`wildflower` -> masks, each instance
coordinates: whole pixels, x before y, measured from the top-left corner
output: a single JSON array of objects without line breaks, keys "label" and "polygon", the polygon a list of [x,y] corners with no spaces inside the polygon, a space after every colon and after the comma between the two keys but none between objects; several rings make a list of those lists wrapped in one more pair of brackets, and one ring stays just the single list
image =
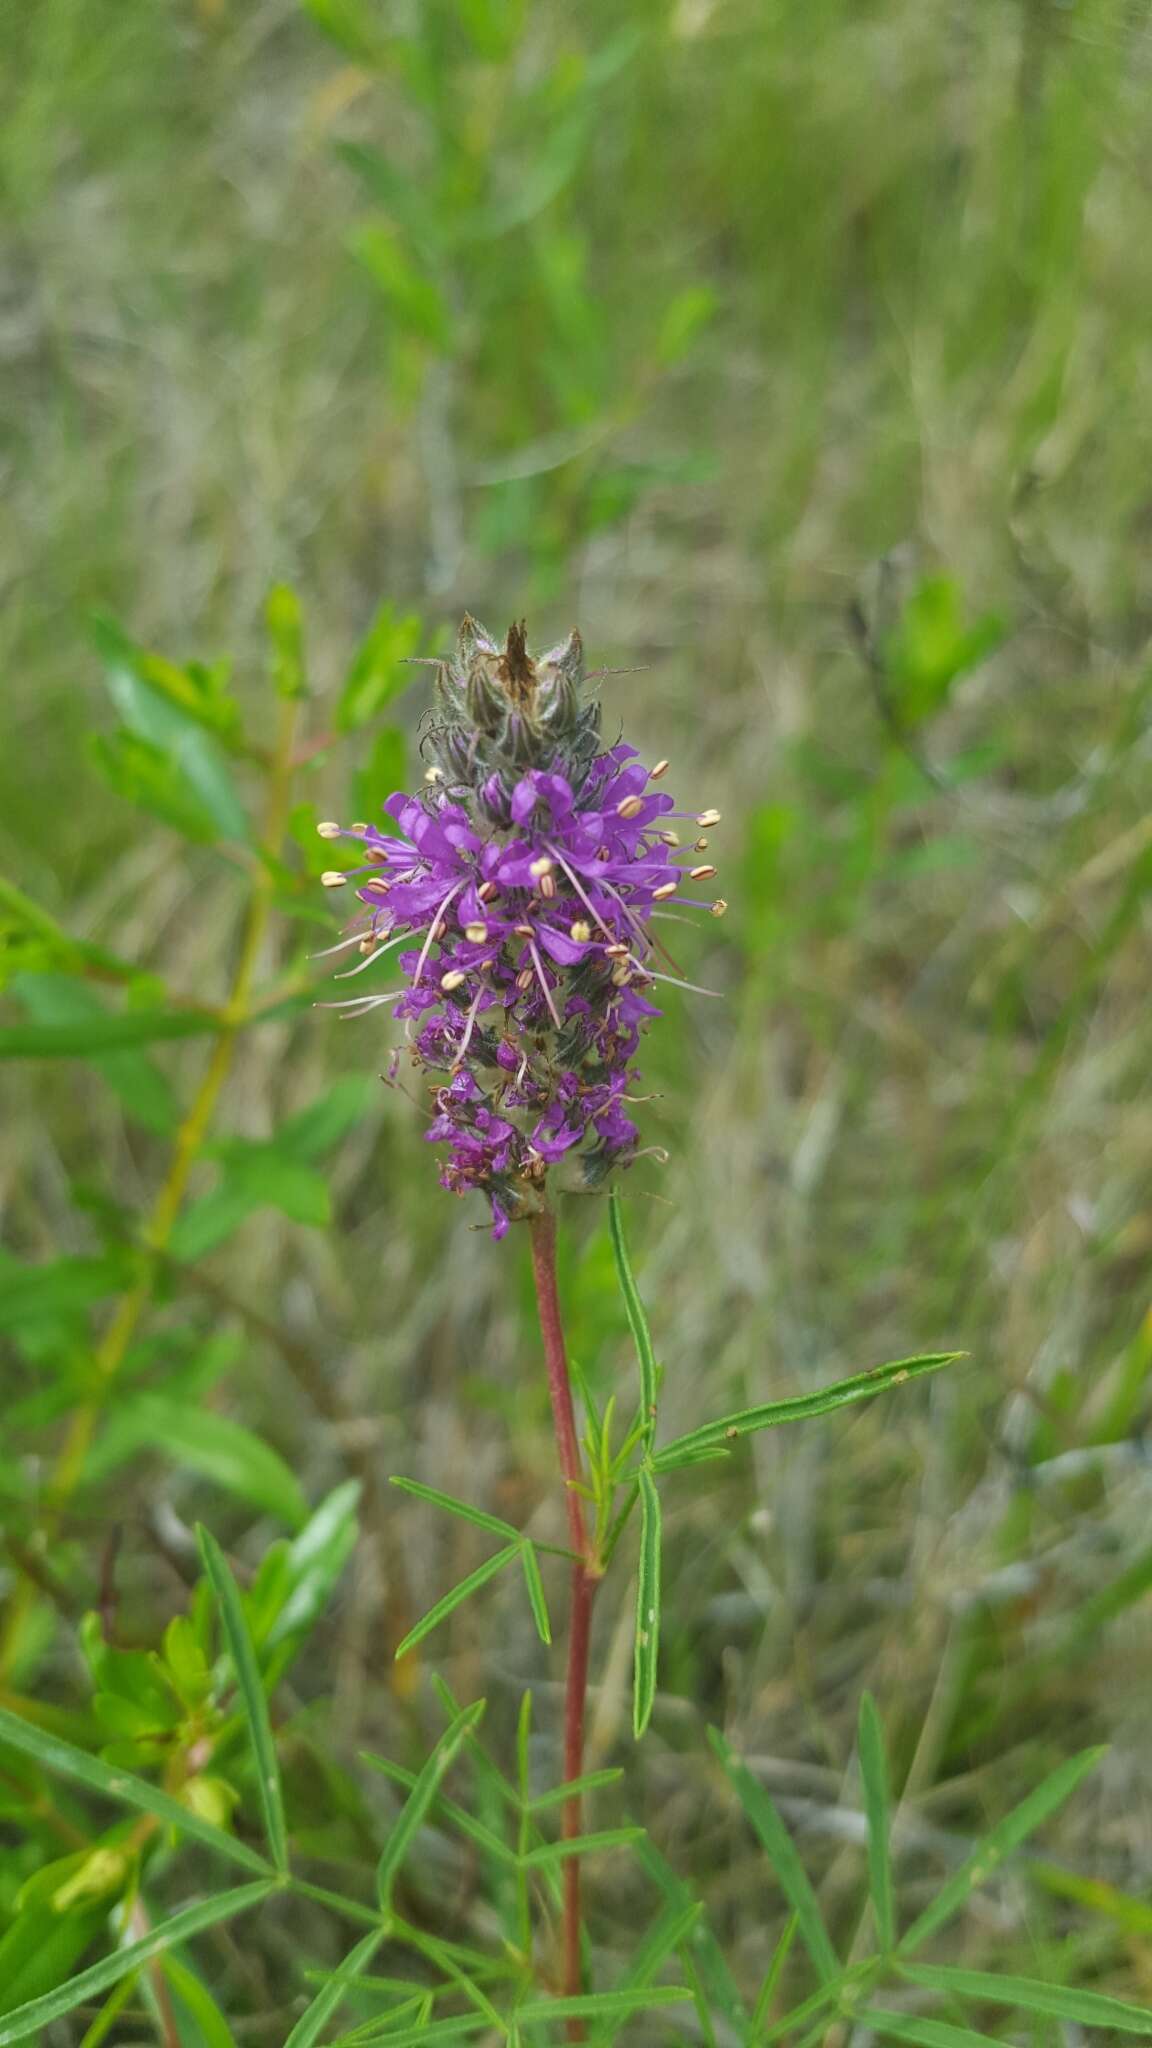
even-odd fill
[{"label": "wildflower", "polygon": [[427,742],[434,757],[419,795],[395,793],[384,807],[397,830],[356,823],[342,833],[361,844],[363,864],[324,883],[353,882],[362,907],[343,946],[359,946],[358,975],[396,948],[402,986],[341,1005],[354,1016],[391,1004],[417,1066],[435,1076],[428,1141],[449,1148],[440,1179],[452,1192],[484,1191],[491,1204],[494,1236],[537,1209],[549,1170],[573,1160],[585,1188],[636,1156],[640,1134],[625,1109],[641,1033],[660,1012],[651,998],[657,983],[692,986],[663,971],[651,921],[668,902],[713,906],[680,894],[685,881],[711,879],[713,867],[683,868],[669,818],[718,821],[718,812],[676,814],[671,797],[651,786],[669,764],[646,769],[626,743],[602,748],[598,705],[587,697],[580,635],[537,657],[528,654],[523,624],[512,626],[502,650],[473,619],[464,618],[453,659],[437,664],[436,707]]}]

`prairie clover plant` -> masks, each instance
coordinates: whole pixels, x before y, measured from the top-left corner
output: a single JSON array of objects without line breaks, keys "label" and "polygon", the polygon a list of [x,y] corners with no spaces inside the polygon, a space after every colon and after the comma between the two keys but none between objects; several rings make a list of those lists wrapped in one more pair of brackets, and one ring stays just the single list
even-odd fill
[{"label": "prairie clover plant", "polygon": [[[341,1007],[357,1017],[391,1005],[417,1067],[433,1076],[430,1142],[448,1147],[440,1181],[455,1194],[481,1191],[490,1202],[493,1237],[504,1238],[512,1222],[527,1221],[573,1559],[565,1728],[565,1779],[580,1778],[593,1599],[605,1565],[600,1515],[591,1529],[556,1282],[554,1227],[545,1192],[550,1173],[563,1165],[583,1189],[599,1189],[614,1169],[639,1157],[639,1131],[628,1112],[639,1078],[634,1062],[643,1029],[661,1013],[652,997],[663,983],[687,988],[651,927],[666,906],[687,904],[722,916],[725,902],[698,896],[716,872],[701,834],[720,822],[717,810],[681,813],[659,785],[668,762],[647,769],[629,744],[602,745],[599,704],[589,697],[580,635],[534,658],[522,623],[511,625],[502,650],[482,625],[465,616],[451,661],[435,663],[437,692],[426,744],[432,758],[420,796],[396,793],[385,804],[403,837],[368,823],[320,825],[324,838],[350,837],[363,851],[359,865],[322,876],[330,889],[354,882],[361,907],[341,945],[364,955],[353,976],[398,950],[401,987],[351,998]],[[573,1997],[581,1987],[580,1863],[573,1854],[565,1861],[564,1988]],[[575,1793],[564,1808],[565,1837],[581,1834],[581,1800]],[[569,2035],[584,2038],[576,2018]]]},{"label": "prairie clover plant", "polygon": [[512,625],[503,650],[475,620],[464,618],[452,661],[436,663],[436,707],[426,743],[433,759],[420,795],[394,794],[385,805],[402,836],[365,823],[319,826],[325,838],[350,837],[362,850],[362,864],[322,877],[332,889],[353,881],[362,907],[342,945],[364,955],[353,976],[398,950],[401,987],[350,998],[344,1007],[354,1016],[392,1005],[417,1066],[436,1077],[428,1141],[448,1147],[440,1179],[453,1193],[483,1192],[490,1202],[494,1237],[504,1237],[511,1222],[540,1214],[549,1170],[565,1162],[584,1188],[599,1188],[613,1169],[638,1157],[639,1132],[628,1111],[638,1077],[634,1062],[643,1028],[661,1013],[653,999],[658,984],[684,985],[651,927],[666,906],[685,903],[723,915],[723,899],[702,903],[698,891],[716,874],[702,832],[719,822],[719,812],[680,813],[658,784],[668,762],[647,769],[627,743],[602,747],[599,705],[588,698],[580,635],[535,658],[528,652],[523,625]]}]

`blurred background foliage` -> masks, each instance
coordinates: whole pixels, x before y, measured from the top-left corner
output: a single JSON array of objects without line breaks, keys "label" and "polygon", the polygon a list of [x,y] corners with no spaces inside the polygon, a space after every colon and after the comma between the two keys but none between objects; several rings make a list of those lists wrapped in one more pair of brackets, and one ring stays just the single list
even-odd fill
[{"label": "blurred background foliage", "polygon": [[[439,1191],[413,1103],[382,1086],[388,1031],[304,1007],[338,925],[317,886],[316,817],[366,815],[418,760],[423,671],[466,607],[500,630],[522,612],[538,645],[579,623],[604,680],[604,707],[692,805],[717,804],[726,923],[683,933],[679,955],[725,1002],[676,995],[644,1056],[650,1133],[672,1156],[628,1177],[629,1234],[664,1366],[670,1431],[912,1351],[964,1346],[971,1363],[884,1404],[778,1435],[676,1482],[667,1502],[665,1651],[652,1737],[635,1759],[627,1732],[630,1589],[604,1600],[592,1760],[628,1763],[631,1808],[704,1889],[736,1971],[761,1972],[786,1913],[754,1867],[702,1734],[720,1723],[795,1822],[833,1924],[863,1863],[850,1768],[860,1687],[878,1695],[906,1803],[900,1873],[911,1894],[1073,1745],[1105,1740],[1109,1756],[1051,1836],[1045,1889],[1011,1887],[965,1929],[964,1960],[1087,1963],[1113,1988],[1151,1997],[1150,1615],[1148,922],[1152,473],[1152,15],[1134,0],[581,0],[48,0],[6,4],[0,353],[5,364],[0,918],[5,976],[0,1339],[4,1344],[5,1696],[92,1713],[74,1623],[95,1607],[126,1646],[159,1643],[197,1569],[190,1525],[209,1520],[245,1572],[350,1478],[361,1482],[362,1535],[284,1708],[290,1809],[317,1854],[356,1863],[362,1798],[330,1761],[364,1740],[415,1758],[431,1743],[420,1659],[390,1660],[411,1618],[481,1558],[475,1534],[387,1491],[394,1471],[449,1489],[556,1540],[556,1492],[524,1252]],[[464,1699],[486,1689],[499,1722],[533,1683],[545,1741],[556,1699],[520,1588],[501,1580],[421,1648]],[[602,1394],[630,1364],[602,1205],[571,1202],[564,1282],[578,1360]],[[276,2040],[275,1947],[241,1981],[258,2040]],[[601,1876],[595,1939],[618,1940],[633,1902]]]}]

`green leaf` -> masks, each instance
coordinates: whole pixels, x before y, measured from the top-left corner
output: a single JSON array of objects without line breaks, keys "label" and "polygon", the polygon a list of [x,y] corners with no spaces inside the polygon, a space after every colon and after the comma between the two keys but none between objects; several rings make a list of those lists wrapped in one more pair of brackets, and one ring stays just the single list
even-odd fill
[{"label": "green leaf", "polygon": [[618,1191],[613,1188],[609,1200],[609,1228],[619,1282],[638,1358],[641,1388],[641,1418],[646,1440],[650,1441],[655,1424],[659,1383],[659,1374],[644,1308],[634,1279],[624,1234],[622,1208]]},{"label": "green leaf", "polygon": [[635,1855],[673,1914],[684,1913],[691,1907],[693,1915],[684,1944],[686,1962],[703,1984],[709,2005],[725,2017],[741,2040],[746,2033],[748,2016],[724,1953],[702,1913],[700,1902],[650,1841],[646,1839],[636,1845]]},{"label": "green leaf", "polygon": [[546,1645],[550,1645],[552,1641],[551,1629],[544,1588],[534,1545],[525,1538],[520,1545],[521,1561],[534,1620],[540,1640]]},{"label": "green leaf", "polygon": [[209,1010],[142,1009],[117,1015],[105,1013],[71,1021],[37,1022],[0,1029],[0,1058],[86,1057],[167,1040],[219,1034],[223,1026],[219,1014]]},{"label": "green leaf", "polygon": [[[436,1808],[466,1836],[499,1862],[515,1866],[518,1860],[514,1851],[492,1830],[475,1818],[464,1808],[441,1794],[437,1794]],[[390,1781],[411,1793],[417,1786],[419,1775],[403,1766],[369,1752],[361,1752],[363,1761]]]},{"label": "green leaf", "polygon": [[273,676],[276,693],[283,698],[294,699],[306,695],[303,638],[302,609],[298,593],[289,585],[277,585],[270,591],[265,608],[265,621],[273,653]]},{"label": "green leaf", "polygon": [[964,625],[960,590],[953,580],[946,577],[927,577],[909,597],[896,631],[885,640],[883,652],[896,715],[905,727],[920,723],[943,705],[955,680],[980,664],[1006,638],[1002,620],[989,614],[970,627]]},{"label": "green leaf", "polygon": [[413,180],[404,168],[389,161],[380,149],[362,142],[343,142],[336,145],[335,153],[361,180],[373,199],[425,258],[434,258],[441,253],[449,236],[442,213],[430,199],[426,182]]},{"label": "green leaf", "polygon": [[521,1859],[525,1869],[547,1868],[557,1862],[570,1858],[631,1845],[643,1839],[646,1831],[641,1827],[628,1825],[575,1837],[564,1837],[555,1842],[541,1845]]},{"label": "green leaf", "polygon": [[772,1801],[717,1730],[710,1729],[709,1740],[726,1773],[748,1821],[765,1850],[790,1905],[799,1920],[799,1931],[820,1978],[827,1984],[840,1973],[841,1967],[823,1922],[819,1906],[793,1842]]},{"label": "green leaf", "polygon": [[398,726],[387,725],[375,734],[368,750],[354,774],[353,783],[356,817],[369,820],[379,817],[389,796],[408,787],[408,751],[404,733]]},{"label": "green leaf", "polygon": [[580,1796],[619,1783],[625,1775],[621,1767],[606,1767],[567,1781],[527,1801],[527,1810],[534,1814],[565,1803],[574,1796]]},{"label": "green leaf", "polygon": [[126,769],[138,745],[139,771],[148,789],[159,762],[168,764],[157,786],[179,812],[186,805],[191,816],[209,821],[208,837],[245,838],[249,825],[216,738],[204,725],[213,726],[217,738],[235,733],[237,710],[224,693],[219,671],[200,668],[181,670],[135,645],[111,620],[96,620],[93,633],[103,661],[107,688],[125,729],[116,738],[128,746],[110,749]]},{"label": "green leaf", "polygon": [[1027,1978],[948,1967],[904,1965],[900,1973],[910,1982],[952,1996],[1012,2007],[1090,2027],[1104,2028],[1124,2033],[1152,2036],[1152,2011],[1098,1992],[1074,1989]]},{"label": "green leaf", "polygon": [[1038,1826],[1063,1804],[1106,1752],[1102,1747],[1091,1748],[1064,1762],[984,1837],[901,1939],[897,1953],[903,1957],[910,1954],[967,1902],[968,1898]]},{"label": "green leaf", "polygon": [[211,1994],[195,1973],[176,1956],[169,1954],[163,1958],[163,1971],[177,2001],[186,2009],[198,2032],[202,2048],[236,2048],[235,2039],[227,2022]]},{"label": "green leaf", "polygon": [[102,1258],[66,1258],[25,1266],[0,1254],[0,1331],[16,1330],[26,1325],[55,1324],[81,1317],[88,1308],[122,1290],[130,1278],[131,1268],[121,1255]]},{"label": "green leaf", "polygon": [[276,1152],[310,1163],[336,1146],[347,1133],[363,1121],[376,1096],[378,1085],[368,1074],[354,1073],[338,1077],[323,1093],[277,1128],[274,1141]]},{"label": "green leaf", "polygon": [[680,1986],[627,1989],[533,2001],[516,2009],[516,2018],[525,2023],[548,2022],[571,2018],[605,2019],[624,2018],[633,2013],[646,2011],[669,2005],[691,2002],[691,1994]]},{"label": "green leaf", "polygon": [[993,2037],[967,2028],[932,2019],[914,2017],[873,2008],[862,2008],[857,2016],[862,2024],[869,2026],[886,2037],[914,2044],[914,2048],[1002,2048]]},{"label": "green leaf", "polygon": [[355,1547],[358,1531],[357,1511],[361,1489],[358,1481],[345,1481],[328,1495],[290,1544],[287,1563],[287,1579],[292,1589],[267,1633],[268,1648],[309,1631],[324,1608]]},{"label": "green leaf", "polygon": [[[179,1104],[165,1075],[140,1051],[129,1049],[94,1055],[91,1061],[136,1121],[157,1133],[170,1131],[179,1120]],[[91,1019],[101,1022],[109,1018],[106,1006],[85,982],[64,974],[22,973],[12,978],[11,991],[33,1021],[39,1024],[77,1025],[82,1029]]]},{"label": "green leaf", "polygon": [[661,1586],[661,1512],[658,1492],[649,1466],[645,1464],[639,1471],[639,1491],[641,1526],[635,1626],[633,1720],[634,1736],[639,1740],[648,1727],[656,1697],[660,1632]]},{"label": "green leaf", "polygon": [[275,1882],[269,1881],[240,1887],[176,1912],[163,1925],[73,1977],[68,1983],[20,2007],[0,2021],[0,2048],[24,2041],[99,1994],[150,1960],[207,1929],[234,1918],[271,1895],[276,1889]]},{"label": "green leaf", "polygon": [[255,1505],[298,1531],[308,1519],[308,1502],[293,1472],[275,1450],[242,1424],[213,1410],[160,1395],[137,1393],[113,1417],[91,1457],[91,1472],[101,1475],[110,1472],[142,1448],[161,1449],[176,1466],[193,1470],[228,1492]]},{"label": "green leaf", "polygon": [[390,1911],[393,1887],[404,1859],[439,1791],[442,1782],[462,1746],[481,1720],[486,1702],[479,1701],[461,1711],[442,1734],[421,1770],[390,1835],[378,1864],[376,1878],[378,1900],[384,1913]]},{"label": "green leaf", "polygon": [[403,1656],[429,1633],[444,1619],[498,1573],[506,1565],[520,1554],[522,1542],[518,1539],[491,1557],[443,1596],[412,1628],[397,1647],[395,1654],[396,1658]]},{"label": "green leaf", "polygon": [[288,1869],[288,1849],[279,1768],[272,1734],[267,1703],[239,1592],[219,1545],[209,1531],[202,1526],[197,1531],[202,1557],[217,1599],[241,1695],[256,1766],[259,1793],[267,1837],[276,1869],[284,1875]]},{"label": "green leaf", "polygon": [[671,1470],[703,1454],[724,1448],[729,1442],[752,1432],[817,1416],[939,1370],[967,1355],[961,1351],[925,1355],[889,1362],[808,1395],[798,1396],[729,1414],[676,1440],[653,1455],[653,1466],[656,1471]]},{"label": "green leaf", "polygon": [[894,1941],[893,1889],[889,1837],[889,1793],[887,1764],[882,1726],[875,1702],[870,1694],[865,1693],[860,1700],[858,1746],[868,1824],[870,1885],[878,1939],[883,1950],[890,1950]]},{"label": "green leaf", "polygon": [[[630,1952],[628,1969],[614,1996],[637,1991],[650,1984],[657,1971],[678,1948],[689,1939],[702,1911],[701,1902],[691,1901],[685,1906],[677,1907],[671,1903],[664,1908],[641,1941]],[[595,2048],[608,2048],[616,2039],[615,2028],[604,2028],[594,2035]]]},{"label": "green leaf", "polygon": [[209,807],[197,800],[177,760],[157,745],[133,732],[119,731],[109,735],[95,735],[90,742],[91,758],[114,792],[134,807],[147,811],[186,838],[201,844],[211,844],[219,835],[219,826]]},{"label": "green leaf", "polygon": [[396,615],[393,605],[386,602],[379,607],[369,631],[354,657],[342,687],[335,718],[339,731],[352,731],[375,719],[410,687],[412,676],[401,665],[413,655],[420,642],[421,622],[417,614]]},{"label": "green leaf", "polygon": [[678,293],[666,307],[660,327],[656,352],[661,365],[671,366],[683,360],[690,352],[699,335],[714,317],[719,305],[717,293],[709,286],[692,286]]},{"label": "green leaf", "polygon": [[357,62],[373,66],[382,64],[389,58],[390,44],[381,33],[370,7],[359,0],[302,0],[304,10],[327,36]]},{"label": "green leaf", "polygon": [[352,1981],[360,1971],[368,1965],[384,1937],[386,1929],[382,1925],[379,1930],[368,1934],[351,1950],[302,2015],[285,2041],[284,2048],[313,2048],[327,2021],[339,2006]]},{"label": "green leaf", "polygon": [[146,1813],[243,1867],[266,1875],[270,1865],[258,1853],[200,1817],[163,1790],[122,1769],[116,1768],[60,1739],[6,1709],[0,1708],[0,1742],[38,1761],[47,1771],[85,1786],[91,1792]]},{"label": "green leaf", "polygon": [[484,2014],[475,2013],[441,2021],[423,2022],[416,2028],[370,2034],[358,2031],[353,2035],[340,2037],[332,2048],[350,2048],[354,2041],[357,2048],[373,2048],[373,2044],[387,2044],[387,2048],[424,2048],[424,2044],[433,2044],[464,2039],[481,2032],[490,2031],[490,2022]]},{"label": "green leaf", "polygon": [[389,1483],[402,1491],[436,1506],[480,1528],[518,1543],[522,1541],[520,1534],[513,1525],[489,1513],[422,1483],[400,1476],[391,1476]]},{"label": "green leaf", "polygon": [[350,232],[347,244],[381,291],[400,329],[440,350],[448,349],[453,335],[447,302],[435,281],[420,269],[388,227],[367,223]]},{"label": "green leaf", "polygon": [[11,2013],[14,2008],[53,1990],[70,1975],[77,1961],[101,1931],[107,1922],[107,1903],[103,1903],[85,1912],[62,1912],[38,1902],[18,1910],[0,1941],[0,2015]]}]

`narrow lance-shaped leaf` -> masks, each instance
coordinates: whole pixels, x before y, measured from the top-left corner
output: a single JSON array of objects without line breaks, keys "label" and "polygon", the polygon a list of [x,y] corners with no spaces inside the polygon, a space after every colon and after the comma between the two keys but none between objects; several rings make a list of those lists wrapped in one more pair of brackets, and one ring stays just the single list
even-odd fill
[{"label": "narrow lance-shaped leaf", "polygon": [[960,1351],[912,1357],[887,1363],[809,1394],[734,1412],[673,1441],[653,1455],[654,1470],[668,1470],[695,1460],[700,1454],[724,1448],[731,1441],[757,1431],[814,1417],[942,1369],[966,1355]]},{"label": "narrow lance-shaped leaf", "polygon": [[47,2026],[86,2003],[152,1959],[206,1929],[238,1916],[269,1896],[277,1888],[272,1880],[240,1887],[179,1911],[152,1932],[86,1969],[54,1991],[23,2006],[0,2021],[0,2048],[41,2035]]},{"label": "narrow lance-shaped leaf", "polygon": [[143,1009],[119,1015],[107,1014],[74,1020],[31,1022],[0,1029],[0,1058],[34,1058],[83,1057],[157,1042],[219,1033],[222,1027],[220,1015],[209,1010]]},{"label": "narrow lance-shaped leaf", "polygon": [[948,1967],[906,1965],[901,1972],[910,1982],[952,1996],[1012,2007],[1079,2025],[1148,2037],[1152,2036],[1152,2010],[1097,1992],[1008,1975]]},{"label": "narrow lance-shaped leaf", "polygon": [[385,1930],[382,1925],[379,1930],[368,1934],[351,1950],[302,2015],[285,2041],[284,2048],[313,2048],[327,2021],[336,2010],[358,1972],[368,1965],[384,1937]]},{"label": "narrow lance-shaped leaf", "polygon": [[520,1541],[520,1534],[513,1525],[485,1511],[425,1484],[405,1477],[393,1475],[389,1483],[403,1491],[492,1533],[502,1535],[509,1541]]},{"label": "narrow lance-shaped leaf", "polygon": [[222,1551],[210,1532],[202,1527],[197,1530],[202,1556],[221,1611],[224,1629],[235,1670],[256,1765],[259,1794],[268,1841],[276,1868],[284,1874],[288,1870],[288,1848],[280,1775],[267,1704],[256,1657],[237,1588]]},{"label": "narrow lance-shaped leaf", "polygon": [[656,1694],[660,1635],[661,1585],[661,1514],[658,1490],[647,1462],[639,1473],[639,1495],[641,1511],[641,1527],[635,1628],[633,1721],[635,1738],[640,1739],[649,1724]]},{"label": "narrow lance-shaped leaf", "polygon": [[882,1727],[875,1702],[870,1694],[864,1693],[860,1703],[858,1745],[868,1824],[870,1884],[878,1938],[883,1950],[891,1949],[894,1939],[893,1889],[889,1837],[889,1797],[887,1765]]},{"label": "narrow lance-shaped leaf", "polygon": [[1068,1798],[1105,1752],[1101,1746],[1084,1751],[1059,1766],[982,1840],[902,1938],[897,1953],[908,1956],[960,1908],[973,1890],[983,1883],[1024,1840]]},{"label": "narrow lance-shaped leaf", "polygon": [[882,2009],[863,2008],[858,2016],[862,2024],[869,2026],[883,2037],[912,2044],[912,2048],[1000,2048],[1000,2044],[991,2036],[966,2027],[937,2020],[890,2012]]},{"label": "narrow lance-shaped leaf", "polygon": [[389,1912],[395,1882],[404,1859],[438,1792],[443,1779],[463,1745],[483,1716],[486,1702],[478,1701],[460,1712],[441,1736],[421,1770],[385,1846],[377,1868],[377,1892],[382,1911]]},{"label": "narrow lance-shaped leaf", "polygon": [[550,1645],[552,1641],[550,1622],[542,1578],[534,1545],[525,1539],[520,1546],[521,1561],[534,1620],[540,1640],[546,1645]]},{"label": "narrow lance-shaped leaf", "polygon": [[709,1730],[709,1738],[749,1822],[765,1850],[785,1894],[798,1919],[800,1933],[818,1973],[827,1984],[838,1975],[841,1968],[823,1921],[816,1898],[793,1842],[769,1795],[755,1780],[718,1731]]},{"label": "narrow lance-shaped leaf", "polygon": [[633,1275],[623,1228],[622,1209],[618,1192],[613,1189],[609,1201],[609,1225],[618,1278],[638,1358],[641,1388],[641,1419],[646,1438],[650,1441],[655,1424],[659,1382],[659,1374],[645,1312]]},{"label": "narrow lance-shaped leaf", "polygon": [[396,1658],[402,1657],[453,1611],[520,1554],[522,1546],[519,1538],[488,1559],[440,1599],[412,1628],[397,1647],[395,1654]]},{"label": "narrow lance-shaped leaf", "polygon": [[267,1874],[270,1865],[257,1852],[187,1808],[169,1794],[126,1771],[116,1768],[60,1739],[5,1709],[0,1708],[0,1745],[8,1745],[38,1761],[47,1771],[85,1786],[91,1792],[146,1813],[212,1849],[225,1858],[248,1869]]}]

